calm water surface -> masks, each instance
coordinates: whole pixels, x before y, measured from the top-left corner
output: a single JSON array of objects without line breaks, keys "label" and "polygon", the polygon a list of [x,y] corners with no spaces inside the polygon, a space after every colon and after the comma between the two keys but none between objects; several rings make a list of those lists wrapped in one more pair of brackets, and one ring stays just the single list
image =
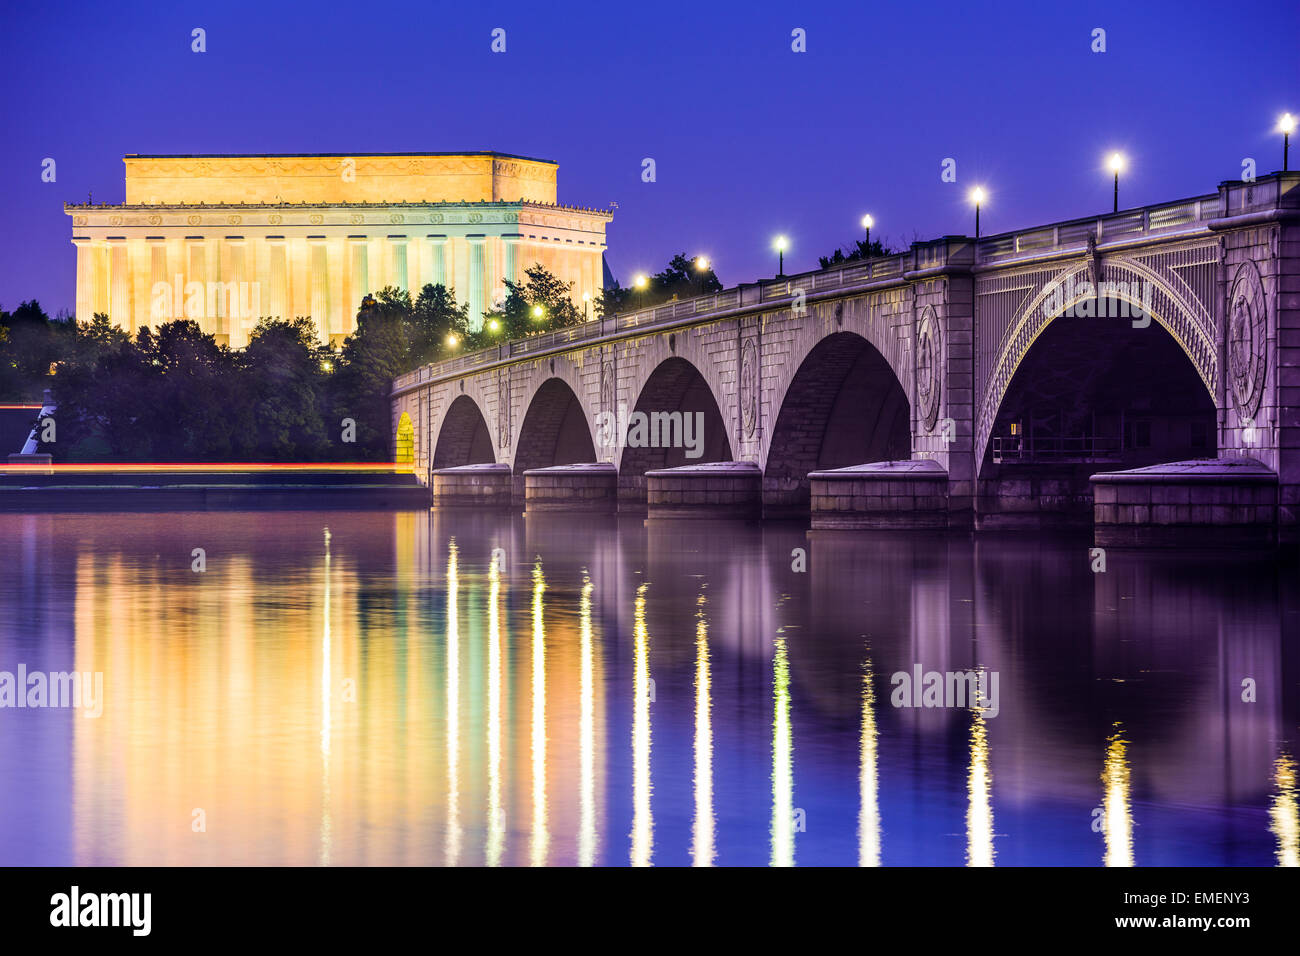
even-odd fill
[{"label": "calm water surface", "polygon": [[[0,864],[844,864],[1295,865],[1300,605],[1293,563],[1223,556],[1110,554],[1105,574],[1090,571],[1086,540],[807,534],[801,526],[441,513],[256,512],[252,513],[0,516],[0,670],[102,672],[103,714],[93,719],[74,709],[0,709]],[[998,678],[996,707],[895,708],[892,674],[979,669]],[[192,571],[193,548],[205,549],[206,571]],[[794,549],[806,550],[806,571],[792,570]]]}]

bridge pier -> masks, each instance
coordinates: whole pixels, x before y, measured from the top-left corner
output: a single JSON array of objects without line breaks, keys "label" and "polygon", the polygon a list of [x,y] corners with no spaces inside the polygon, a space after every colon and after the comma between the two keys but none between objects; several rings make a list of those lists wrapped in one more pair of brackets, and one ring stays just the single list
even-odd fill
[{"label": "bridge pier", "polygon": [[430,470],[430,475],[433,504],[438,507],[476,507],[509,508],[512,500],[512,479],[510,466],[505,464],[476,464]]},{"label": "bridge pier", "polygon": [[1173,548],[1206,546],[1215,547],[1262,547],[1276,544],[1279,494],[1278,474],[1254,458],[1237,457],[1174,462],[1125,471],[1094,474],[1091,479],[1094,489],[1094,542],[1100,547]]},{"label": "bridge pier", "polygon": [[946,528],[949,523],[949,474],[939,463],[926,459],[879,462],[811,473],[811,529],[816,530],[843,529],[883,529]]},{"label": "bridge pier", "polygon": [[758,518],[762,512],[762,473],[757,464],[749,462],[716,462],[712,463],[646,471],[648,516],[652,518]]},{"label": "bridge pier", "polygon": [[525,515],[546,512],[585,512],[611,515],[617,508],[617,470],[613,464],[596,462],[553,466],[525,471]]}]

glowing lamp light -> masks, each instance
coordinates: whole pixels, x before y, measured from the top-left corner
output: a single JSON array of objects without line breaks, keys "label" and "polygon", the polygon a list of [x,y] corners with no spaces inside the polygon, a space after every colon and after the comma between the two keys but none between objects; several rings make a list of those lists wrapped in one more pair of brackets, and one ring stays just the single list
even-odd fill
[{"label": "glowing lamp light", "polygon": [[542,317],[544,313],[543,307],[540,305],[534,305],[532,309],[532,314],[533,318],[538,319]]},{"label": "glowing lamp light", "polygon": [[697,271],[707,271],[710,267],[710,262],[708,258],[704,256],[696,256],[696,267]]},{"label": "glowing lamp light", "polygon": [[1296,125],[1296,119],[1291,113],[1284,113],[1279,120],[1278,127],[1278,131],[1289,134],[1295,131]]},{"label": "glowing lamp light", "polygon": [[648,284],[648,278],[643,274],[637,274],[634,279],[634,287],[639,290],[644,290]]},{"label": "glowing lamp light", "polygon": [[975,187],[970,191],[969,196],[970,201],[977,206],[982,205],[986,198],[986,193],[984,189],[980,187]]},{"label": "glowing lamp light", "polygon": [[1111,154],[1108,160],[1108,167],[1113,173],[1118,173],[1124,169],[1125,163],[1125,159],[1122,154],[1116,152]]},{"label": "glowing lamp light", "polygon": [[326,360],[321,363],[321,367],[323,371],[328,372],[332,372],[333,364],[330,360]]},{"label": "glowing lamp light", "polygon": [[500,329],[500,324],[499,320],[495,319],[490,319],[487,324],[488,328],[491,332],[498,332]]},{"label": "glowing lamp light", "polygon": [[458,337],[454,334],[448,334],[446,338],[446,345],[450,348],[454,348],[458,345],[459,341]]},{"label": "glowing lamp light", "polygon": [[874,224],[874,218],[869,214],[862,217],[861,223],[864,228],[869,230]]},{"label": "glowing lamp light", "polygon": [[783,252],[788,248],[788,239],[784,236],[778,236],[775,241],[775,247],[778,251]]}]

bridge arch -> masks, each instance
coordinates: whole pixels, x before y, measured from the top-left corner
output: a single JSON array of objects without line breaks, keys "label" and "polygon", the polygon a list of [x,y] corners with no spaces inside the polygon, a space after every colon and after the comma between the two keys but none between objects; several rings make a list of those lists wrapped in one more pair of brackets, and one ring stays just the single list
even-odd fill
[{"label": "bridge arch", "polygon": [[[700,369],[688,359],[674,355],[662,360],[644,375],[634,403],[623,406],[626,416],[618,416],[619,440],[617,459],[619,474],[619,495],[621,499],[645,501],[646,495],[645,475],[648,470],[733,460],[733,448],[728,426],[715,392]],[[667,416],[673,427],[672,435],[684,439],[679,447],[660,446],[661,430],[657,416]],[[645,424],[636,422],[637,413],[649,420],[648,437]],[[642,441],[635,441],[639,427]],[[645,437],[652,438],[652,444],[644,444]]]},{"label": "bridge arch", "polygon": [[513,471],[518,486],[527,470],[566,464],[596,462],[596,454],[592,417],[571,383],[561,376],[547,376],[533,389],[527,401],[515,444]]},{"label": "bridge arch", "polygon": [[443,416],[437,435],[432,460],[432,468],[444,468],[473,464],[494,463],[496,459],[491,434],[485,417],[477,401],[468,394],[461,394],[454,399]]},{"label": "bridge arch", "polygon": [[792,375],[785,390],[773,426],[764,471],[763,493],[765,512],[774,515],[807,511],[809,500],[809,472],[877,461],[910,458],[912,442],[911,413],[908,395],[889,361],[866,336],[846,330],[824,336],[810,349]]},{"label": "bridge arch", "polygon": [[[1012,319],[992,361],[978,415],[975,447],[977,468],[982,470],[997,421],[1016,375],[1045,331],[1097,295],[1097,277],[1101,277],[1102,297],[1124,304],[1131,313],[1137,308],[1149,312],[1151,322],[1164,330],[1185,356],[1215,407],[1219,405],[1218,333],[1214,316],[1206,303],[1207,295],[1194,289],[1178,269],[1163,261],[1186,250],[1176,250],[1153,257],[1119,256],[1074,261],[1058,272],[1044,275]],[[1211,266],[1212,260],[1192,261],[1192,265]],[[1071,321],[1109,321],[1082,317]]]}]

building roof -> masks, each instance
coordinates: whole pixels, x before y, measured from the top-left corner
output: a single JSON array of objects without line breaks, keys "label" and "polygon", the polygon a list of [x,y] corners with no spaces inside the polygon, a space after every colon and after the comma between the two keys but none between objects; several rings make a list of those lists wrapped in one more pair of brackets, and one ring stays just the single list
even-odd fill
[{"label": "building roof", "polygon": [[406,156],[429,157],[491,156],[557,165],[556,161],[540,158],[489,150],[456,151],[437,151],[335,152],[248,153],[149,154],[145,153],[129,153],[124,155],[124,159],[136,158],[147,159],[224,159],[247,158],[296,158],[339,157],[402,157]]}]

